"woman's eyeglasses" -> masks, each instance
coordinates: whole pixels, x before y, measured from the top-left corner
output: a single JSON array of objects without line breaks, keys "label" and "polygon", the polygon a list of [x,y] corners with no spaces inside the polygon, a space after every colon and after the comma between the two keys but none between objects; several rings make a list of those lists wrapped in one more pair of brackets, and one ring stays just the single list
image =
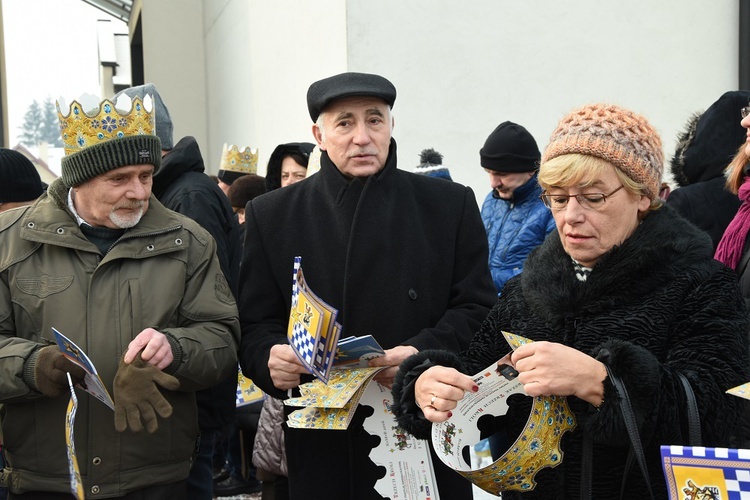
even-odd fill
[{"label": "woman's eyeglasses", "polygon": [[543,194],[539,197],[547,207],[553,211],[559,211],[563,210],[567,207],[569,199],[575,197],[578,203],[584,208],[596,210],[600,209],[605,203],[608,198],[624,187],[622,184],[620,186],[608,194],[602,193],[592,193],[571,195],[551,194]]},{"label": "woman's eyeglasses", "polygon": [[743,119],[750,115],[750,106],[746,106],[746,107],[741,108],[741,116]]}]

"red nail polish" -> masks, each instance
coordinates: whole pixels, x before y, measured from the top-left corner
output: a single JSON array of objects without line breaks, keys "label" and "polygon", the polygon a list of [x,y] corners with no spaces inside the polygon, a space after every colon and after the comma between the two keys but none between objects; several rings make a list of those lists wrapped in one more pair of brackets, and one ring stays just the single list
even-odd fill
[{"label": "red nail polish", "polygon": [[449,411],[448,414],[448,418],[451,418],[452,416],[452,412]]},{"label": "red nail polish", "polygon": [[474,385],[472,388],[473,393],[474,392],[478,392],[479,390],[479,389],[478,385]]}]

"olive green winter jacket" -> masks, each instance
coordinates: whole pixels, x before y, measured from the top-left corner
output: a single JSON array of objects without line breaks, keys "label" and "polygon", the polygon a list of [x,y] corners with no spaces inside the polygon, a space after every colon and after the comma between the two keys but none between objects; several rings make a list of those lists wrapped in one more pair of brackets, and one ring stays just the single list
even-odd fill
[{"label": "olive green winter jacket", "polygon": [[125,232],[104,257],[82,233],[67,206],[67,188],[55,180],[48,193],[33,205],[0,214],[0,404],[0,420],[7,462],[0,479],[16,493],[32,490],[70,492],[65,433],[66,408],[70,397],[47,398],[25,383],[24,370],[27,359],[47,339],[53,339],[52,328],[58,329],[88,354],[110,394],[117,366],[131,340],[148,326],[167,334],[175,358],[166,371],[180,379],[179,391],[161,390],[175,410],[169,419],[160,419],[156,433],[115,432],[113,410],[78,388],[79,405],[75,421],[74,447],[87,498],[113,498],[150,485],[173,483],[187,478],[198,433],[194,391],[214,385],[237,371],[238,309],[216,258],[214,241],[208,233],[191,220],[165,208],[152,196],[141,222]]}]

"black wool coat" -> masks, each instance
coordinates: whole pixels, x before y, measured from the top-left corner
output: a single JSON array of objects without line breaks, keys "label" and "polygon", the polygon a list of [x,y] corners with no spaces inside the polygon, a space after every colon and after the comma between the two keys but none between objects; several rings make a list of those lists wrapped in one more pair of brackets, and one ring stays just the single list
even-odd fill
[{"label": "black wool coat", "polygon": [[[343,336],[372,334],[385,349],[407,344],[421,349],[438,348],[456,352],[465,349],[497,298],[487,265],[488,252],[485,233],[474,194],[469,187],[396,169],[396,142],[392,142],[386,166],[378,175],[347,180],[324,153],[321,159],[321,170],[307,179],[256,198],[248,203],[239,306],[242,326],[240,357],[243,372],[271,396],[284,399],[288,394],[273,386],[267,365],[271,346],[287,342],[286,335],[291,299],[294,256],[301,256],[305,280],[316,295],[338,309]],[[377,442],[361,428],[366,414],[361,405],[347,431],[285,429],[291,498],[362,499],[381,497],[372,489],[380,473],[367,456]],[[460,494],[468,493],[467,487],[458,482]],[[449,470],[441,474],[453,479]]]},{"label": "black wool coat", "polygon": [[[626,385],[641,433],[655,498],[667,498],[660,457],[660,444],[687,444],[686,399],[676,373],[686,374],[698,400],[704,446],[729,446],[739,427],[741,400],[724,392],[749,380],[748,316],[733,272],[713,259],[710,238],[665,206],[647,216],[631,237],[599,259],[586,282],[577,281],[571,259],[565,252],[556,231],[541,246],[530,254],[522,274],[511,280],[467,351],[458,356],[442,352],[422,352],[404,361],[394,386],[395,409],[400,424],[416,435],[426,435],[431,427],[414,404],[413,386],[417,376],[431,364],[449,365],[473,376],[502,357],[510,350],[500,332],[507,331],[538,341],[551,341],[571,346],[604,362]],[[604,402],[598,411],[587,403],[572,396],[567,398],[579,424],[562,438],[563,462],[554,468],[545,468],[536,475],[537,485],[533,492],[503,492],[503,499],[580,499],[582,436],[588,432],[594,441],[592,497],[597,500],[618,499],[630,443],[615,391],[608,377],[604,383]],[[513,440],[528,418],[531,399],[521,396],[506,416],[495,420],[496,427],[503,419]],[[636,464],[629,474],[624,498],[646,498],[645,483]]]},{"label": "black wool coat", "polygon": [[[197,142],[192,136],[185,136],[162,159],[161,166],[154,177],[152,190],[157,199],[166,207],[191,218],[209,232],[216,242],[217,248],[216,252],[223,272],[235,298],[238,294],[239,271],[241,254],[242,235],[239,223],[226,196],[214,181],[204,173],[204,162]],[[210,388],[197,392],[196,396],[199,413],[199,422],[201,429],[218,429],[229,423],[235,423],[236,380],[234,376]]]},{"label": "black wool coat", "polygon": [[667,204],[688,220],[707,233],[711,237],[714,251],[716,249],[724,232],[736,213],[741,203],[738,197],[726,189],[725,178],[721,176],[709,180],[688,185],[672,191],[667,200]]}]

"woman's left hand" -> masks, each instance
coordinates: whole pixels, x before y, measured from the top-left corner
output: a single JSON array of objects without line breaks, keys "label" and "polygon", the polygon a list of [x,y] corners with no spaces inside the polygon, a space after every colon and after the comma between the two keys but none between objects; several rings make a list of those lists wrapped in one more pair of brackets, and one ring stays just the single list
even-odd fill
[{"label": "woman's left hand", "polygon": [[604,364],[588,355],[571,347],[556,343],[541,341],[522,345],[513,352],[510,358],[513,365],[519,373],[518,379],[524,386],[525,392],[531,396],[566,396],[573,395],[588,402],[597,407],[602,403],[604,392],[603,382],[607,375]]}]

